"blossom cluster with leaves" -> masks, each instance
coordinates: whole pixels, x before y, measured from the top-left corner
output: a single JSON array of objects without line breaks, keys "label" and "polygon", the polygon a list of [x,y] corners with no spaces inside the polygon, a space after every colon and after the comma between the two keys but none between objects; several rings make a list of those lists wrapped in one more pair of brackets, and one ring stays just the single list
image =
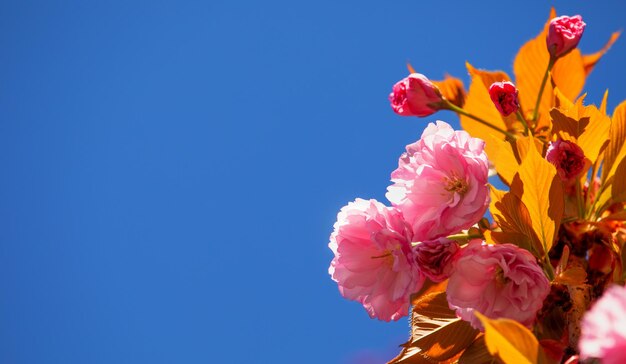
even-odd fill
[{"label": "blossom cluster with leaves", "polygon": [[[514,81],[505,72],[480,70],[467,63],[471,84],[467,92],[460,80],[449,76],[444,81],[432,81],[409,66],[410,75],[395,84],[389,97],[392,108],[398,115],[424,117],[446,108],[459,114],[462,130],[455,130],[444,121],[428,124],[419,140],[405,147],[386,193],[390,206],[375,200],[357,199],[340,210],[328,245],[335,254],[328,271],[344,297],[361,303],[371,317],[389,322],[410,315],[411,334],[398,356],[389,363],[575,363],[579,362],[626,363],[626,269],[626,100],[609,115],[606,110],[608,91],[599,106],[584,104],[583,86],[588,75],[619,36],[615,32],[601,51],[584,56],[577,47],[586,26],[581,16],[559,16],[553,10],[542,32],[520,48],[513,65]],[[507,189],[501,190],[488,183],[488,177],[497,175]]]}]

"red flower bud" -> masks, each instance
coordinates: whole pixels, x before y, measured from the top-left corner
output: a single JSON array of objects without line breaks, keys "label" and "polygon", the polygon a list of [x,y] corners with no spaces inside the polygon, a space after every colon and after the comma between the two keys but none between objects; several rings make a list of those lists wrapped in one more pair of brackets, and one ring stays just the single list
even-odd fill
[{"label": "red flower bud", "polygon": [[498,110],[503,116],[507,116],[518,111],[519,107],[520,107],[518,99],[518,91],[514,84],[505,80],[504,82],[494,82],[489,89],[489,94],[491,99]]},{"label": "red flower bud", "polygon": [[550,143],[546,155],[546,159],[555,166],[559,175],[562,180],[567,181],[571,180],[579,175],[585,167],[585,156],[583,150],[578,145],[573,142],[565,140],[559,140]]},{"label": "red flower bud", "polygon": [[414,73],[393,85],[393,91],[389,96],[392,108],[398,114],[404,116],[415,116],[422,117],[430,115],[442,108],[442,104],[443,98],[437,86],[435,85],[423,75],[418,73]]},{"label": "red flower bud", "polygon": [[455,241],[441,238],[433,241],[420,242],[414,249],[414,253],[416,258],[416,262],[421,272],[434,282],[441,282],[449,277],[453,268],[453,263],[460,252],[460,247]]},{"label": "red flower bud", "polygon": [[577,46],[584,31],[586,25],[583,21],[581,15],[577,15],[572,17],[566,16],[556,17],[550,21],[548,35],[546,39],[547,43],[547,47],[550,54],[551,58],[555,59],[564,56]]}]

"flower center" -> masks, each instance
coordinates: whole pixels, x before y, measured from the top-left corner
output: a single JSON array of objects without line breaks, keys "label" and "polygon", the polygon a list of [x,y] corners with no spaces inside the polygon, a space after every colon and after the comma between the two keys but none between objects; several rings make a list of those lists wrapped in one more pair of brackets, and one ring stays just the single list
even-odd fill
[{"label": "flower center", "polygon": [[393,253],[399,249],[402,249],[402,246],[399,244],[393,244],[392,246],[380,253],[383,253],[381,254],[376,256],[372,256],[371,259],[384,259],[383,264],[384,264],[390,267],[393,267],[395,259],[394,255]]},{"label": "flower center", "polygon": [[504,276],[504,273],[501,267],[497,267],[496,269],[496,273],[495,278],[497,288],[501,288],[505,286],[510,280],[509,278]]},{"label": "flower center", "polygon": [[453,192],[460,194],[461,196],[465,194],[467,191],[469,187],[466,181],[462,179],[455,176],[451,177],[453,178],[445,178],[444,182],[446,186],[444,187],[446,191]]}]

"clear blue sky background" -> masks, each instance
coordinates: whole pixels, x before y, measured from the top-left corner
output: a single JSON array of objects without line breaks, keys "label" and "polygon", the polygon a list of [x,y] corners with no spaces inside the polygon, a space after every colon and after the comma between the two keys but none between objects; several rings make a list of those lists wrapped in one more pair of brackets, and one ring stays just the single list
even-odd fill
[{"label": "clear blue sky background", "polygon": [[[386,99],[393,83],[406,75],[405,61],[435,80],[447,72],[469,81],[463,64],[467,60],[478,67],[511,71],[513,57],[524,41],[537,35],[549,12],[549,2],[314,1],[161,1],[1,1],[0,15],[0,363],[376,363],[390,358],[407,336],[408,322],[386,323],[370,320],[359,304],[342,299],[326,271],[332,255],[326,244],[339,208],[356,197],[383,199],[390,175],[404,146],[418,138],[426,122],[440,119],[457,123],[453,114],[441,113],[422,120],[394,116]],[[560,15],[582,13],[588,25],[580,48],[588,52],[600,49],[612,31],[626,28],[626,6],[619,1],[554,1]],[[609,109],[626,97],[626,36],[617,43],[592,74],[586,87],[589,101],[598,103],[606,86],[610,89]]]}]

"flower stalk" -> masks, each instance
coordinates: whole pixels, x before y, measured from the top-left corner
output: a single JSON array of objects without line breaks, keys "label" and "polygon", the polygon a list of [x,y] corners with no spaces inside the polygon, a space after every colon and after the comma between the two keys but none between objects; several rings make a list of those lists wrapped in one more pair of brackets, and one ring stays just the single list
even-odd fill
[{"label": "flower stalk", "polygon": [[453,111],[457,113],[468,117],[484,125],[505,135],[509,140],[516,140],[516,136],[513,134],[496,126],[489,122],[477,116],[472,114],[461,108],[453,104],[447,100],[444,100],[445,103],[443,108]]},{"label": "flower stalk", "polygon": [[[556,60],[555,58],[551,57],[548,63],[548,65],[543,77],[539,90],[537,99],[535,105],[532,118],[531,120],[535,123],[536,123],[538,117],[539,111],[539,107],[548,77],[553,67]],[[532,126],[534,127],[536,124]]]}]

